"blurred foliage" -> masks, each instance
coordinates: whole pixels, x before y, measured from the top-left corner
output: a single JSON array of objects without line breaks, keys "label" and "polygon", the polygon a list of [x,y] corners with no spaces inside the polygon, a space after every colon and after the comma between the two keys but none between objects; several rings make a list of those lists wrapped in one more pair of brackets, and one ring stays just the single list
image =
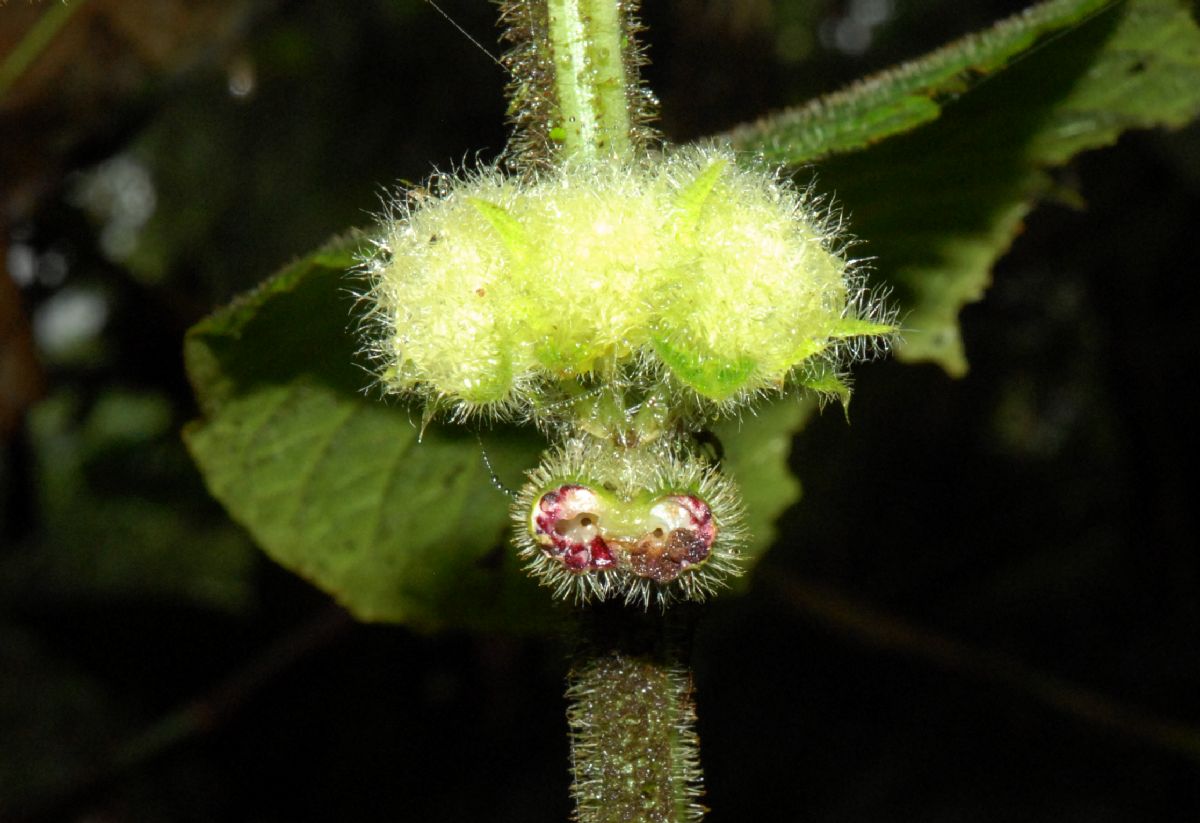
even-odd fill
[{"label": "blurred foliage", "polygon": [[[0,820],[284,820],[320,815],[349,820],[561,820],[568,814],[559,647],[545,641],[361,626],[307,647],[304,660],[269,680],[234,678],[327,605],[313,590],[256,558],[242,532],[209,500],[176,432],[198,413],[183,374],[179,340],[200,317],[291,257],[368,218],[380,185],[497,152],[505,140],[501,73],[441,18],[414,0],[331,3],[129,4],[88,0],[30,71],[39,81],[0,100],[0,160],[7,288],[1,290],[4,358],[41,377],[17,383],[0,370],[6,414],[0,493]],[[1180,820],[1200,814],[1194,759],[1064,717],[989,680],[946,675],[904,655],[865,650],[830,633],[771,582],[794,576],[824,580],[967,642],[991,647],[1184,723],[1200,724],[1200,574],[1190,520],[1189,409],[1170,395],[1194,381],[1188,272],[1200,268],[1192,236],[1200,202],[1200,132],[1167,137],[1136,135],[1054,173],[1052,193],[1087,210],[1047,206],[1016,240],[988,301],[965,309],[962,332],[973,373],[955,384],[935,370],[879,364],[860,371],[849,430],[838,413],[814,418],[791,454],[807,500],[786,514],[746,596],[716,601],[695,649],[711,821],[788,819],[798,803],[812,820]],[[649,6],[652,85],[662,98],[665,132],[686,140],[792,104],[1019,10],[1021,2],[675,0]],[[769,449],[745,445],[737,471],[791,501],[795,481],[768,473],[788,444],[768,429],[797,427],[802,408],[783,405],[743,420],[745,437],[768,436]],[[813,168],[857,217],[873,184],[836,160]],[[953,106],[939,122],[892,142],[900,165],[923,166],[921,134],[949,155]],[[241,705],[201,735],[160,725],[199,694],[204,707]],[[444,1],[447,11],[485,45],[495,41],[490,4]],[[0,60],[42,4],[0,4]],[[1003,104],[997,79],[966,98]],[[41,385],[49,398],[28,408]]]},{"label": "blurred foliage", "polygon": [[41,536],[0,556],[0,595],[10,602],[126,597],[158,598],[230,610],[245,609],[251,596],[248,575],[253,559],[248,541],[205,502],[186,465],[187,455],[180,450],[168,400],[159,394],[106,390],[85,413],[71,391],[64,389],[38,405],[29,418],[30,445],[38,460],[33,470],[40,479],[38,520]]}]

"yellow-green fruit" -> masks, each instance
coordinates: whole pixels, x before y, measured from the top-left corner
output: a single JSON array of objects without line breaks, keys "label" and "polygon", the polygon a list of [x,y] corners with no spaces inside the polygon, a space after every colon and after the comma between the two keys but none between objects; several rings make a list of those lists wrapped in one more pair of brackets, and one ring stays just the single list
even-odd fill
[{"label": "yellow-green fruit", "polygon": [[842,339],[888,333],[890,325],[872,320],[834,246],[829,225],[788,181],[737,166],[730,151],[695,147],[626,164],[569,164],[541,176],[518,180],[488,169],[463,180],[443,180],[421,198],[410,197],[385,227],[379,254],[371,261],[372,291],[383,336],[374,346],[384,362],[384,383],[394,391],[416,390],[466,409],[543,409],[560,382],[638,378],[648,390],[659,384],[719,404],[731,404],[766,388],[776,388],[813,358],[834,356]]}]

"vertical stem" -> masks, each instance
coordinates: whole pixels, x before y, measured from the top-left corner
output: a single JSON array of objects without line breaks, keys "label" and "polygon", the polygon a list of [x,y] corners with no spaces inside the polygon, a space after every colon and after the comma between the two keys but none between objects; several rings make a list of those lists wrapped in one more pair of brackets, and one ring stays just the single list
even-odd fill
[{"label": "vertical stem", "polygon": [[[577,657],[570,676],[568,720],[571,732],[573,788],[578,823],[687,823],[701,820],[706,810],[698,801],[702,784],[691,675],[682,660],[681,643],[664,638],[662,616],[638,614],[643,624],[631,632],[623,616],[610,611],[585,628],[591,634]],[[624,626],[614,630],[614,620]]]},{"label": "vertical stem", "polygon": [[61,29],[84,4],[85,0],[73,0],[73,2],[57,2],[50,4],[8,55],[0,63],[0,100],[4,97],[34,61],[41,55]]},{"label": "vertical stem", "polygon": [[628,46],[618,0],[547,0],[548,32],[553,59],[555,88],[562,122],[557,125],[556,137],[561,137],[565,157],[590,160],[605,156],[625,158],[631,155],[631,124],[628,102],[625,50]]}]

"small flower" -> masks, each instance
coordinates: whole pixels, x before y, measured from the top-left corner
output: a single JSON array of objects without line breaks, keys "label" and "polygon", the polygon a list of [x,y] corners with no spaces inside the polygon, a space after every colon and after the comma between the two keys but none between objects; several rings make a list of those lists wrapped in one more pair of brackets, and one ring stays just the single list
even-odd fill
[{"label": "small flower", "polygon": [[741,500],[734,485],[697,456],[663,442],[635,448],[615,448],[606,441],[586,436],[569,440],[546,456],[515,500],[512,513],[519,550],[529,571],[561,598],[582,602],[613,597],[646,607],[652,602],[664,607],[676,600],[704,600],[726,585],[728,578],[740,574],[739,549],[743,539]]}]

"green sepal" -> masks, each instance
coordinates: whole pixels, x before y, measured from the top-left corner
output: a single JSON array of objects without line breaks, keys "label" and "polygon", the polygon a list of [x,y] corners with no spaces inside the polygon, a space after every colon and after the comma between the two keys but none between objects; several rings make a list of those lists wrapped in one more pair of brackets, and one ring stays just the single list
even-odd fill
[{"label": "green sepal", "polygon": [[700,221],[704,207],[710,198],[716,184],[728,165],[728,161],[721,159],[712,161],[694,180],[678,193],[676,200],[677,218],[677,232],[682,240],[689,241],[693,238],[696,228]]},{"label": "green sepal", "polygon": [[531,247],[526,231],[519,221],[501,206],[478,197],[469,197],[468,201],[489,223],[495,231],[514,260],[519,263],[528,259]]},{"label": "green sepal", "polygon": [[851,318],[842,318],[835,322],[829,333],[830,339],[846,339],[858,337],[875,337],[891,335],[899,331],[895,325],[888,323],[883,323],[866,319],[849,317]]},{"label": "green sepal", "polygon": [[833,397],[839,400],[843,408],[848,409],[851,397],[851,391],[849,386],[828,363],[819,363],[807,367],[797,372],[796,379],[797,384],[814,391],[825,397]]},{"label": "green sepal", "polygon": [[652,340],[653,350],[679,381],[704,397],[718,402],[730,399],[745,389],[758,364],[754,359],[744,356],[732,360],[718,356],[702,345],[690,341],[684,346],[677,346],[665,336],[655,336]]}]

